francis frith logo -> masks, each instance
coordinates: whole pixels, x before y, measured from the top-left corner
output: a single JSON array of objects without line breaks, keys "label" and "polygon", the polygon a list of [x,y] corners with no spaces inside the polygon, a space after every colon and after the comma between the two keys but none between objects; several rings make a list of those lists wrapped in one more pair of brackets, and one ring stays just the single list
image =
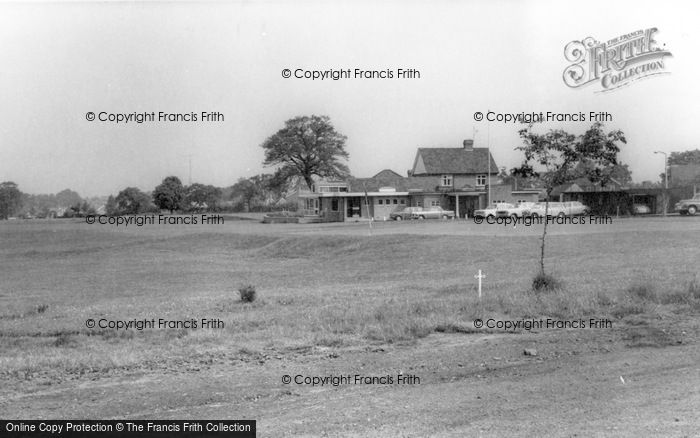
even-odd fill
[{"label": "francis frith logo", "polygon": [[576,40],[566,44],[565,53],[566,60],[572,63],[564,70],[563,79],[566,85],[572,88],[577,88],[599,82],[602,89],[598,92],[612,91],[637,80],[655,75],[667,73],[664,61],[664,57],[673,55],[664,46],[660,46],[653,37],[658,28],[651,28],[644,30],[640,30],[611,39],[605,42],[600,42],[591,37],[586,38],[580,41]]}]

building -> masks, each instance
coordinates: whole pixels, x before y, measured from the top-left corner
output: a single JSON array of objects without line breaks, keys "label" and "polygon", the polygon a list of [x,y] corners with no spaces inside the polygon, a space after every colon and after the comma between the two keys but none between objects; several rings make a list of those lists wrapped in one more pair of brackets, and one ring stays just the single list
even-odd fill
[{"label": "building", "polygon": [[392,170],[386,169],[369,178],[349,178],[344,181],[317,181],[312,190],[300,191],[296,194],[300,207],[310,214],[319,214],[325,221],[380,220],[387,220],[392,212],[408,206],[431,207],[439,206],[444,209],[454,211],[458,217],[471,216],[475,210],[486,207],[488,203],[511,202],[537,201],[540,190],[513,190],[510,184],[502,184],[497,176],[498,168],[488,148],[475,148],[472,140],[464,140],[462,147],[450,148],[418,148],[412,169],[408,171],[408,176],[403,176]]},{"label": "building", "polygon": [[674,187],[700,183],[700,165],[696,164],[687,164],[685,165],[670,165],[668,171],[668,181],[669,187]]}]

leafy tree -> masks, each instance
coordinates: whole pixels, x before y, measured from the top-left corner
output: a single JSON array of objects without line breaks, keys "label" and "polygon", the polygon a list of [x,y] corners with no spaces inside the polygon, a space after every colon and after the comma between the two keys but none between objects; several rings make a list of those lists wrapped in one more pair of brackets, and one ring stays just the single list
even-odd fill
[{"label": "leafy tree", "polygon": [[668,158],[668,165],[680,165],[695,164],[700,165],[700,149],[696,149],[691,151],[677,152],[671,152]]},{"label": "leafy tree", "polygon": [[119,214],[118,206],[114,196],[110,195],[107,200],[105,206],[105,211],[106,215],[110,216],[114,216]]},{"label": "leafy tree", "polygon": [[332,125],[329,117],[312,115],[296,117],[285,122],[285,127],[269,138],[262,144],[265,154],[264,165],[280,166],[282,176],[301,176],[311,190],[314,175],[323,178],[341,178],[349,175],[349,168],[340,160],[346,160],[349,156],[345,149],[345,142],[347,137],[338,133]]},{"label": "leafy tree", "polygon": [[184,194],[184,188],[180,180],[175,176],[169,176],[164,179],[161,184],[156,187],[153,193],[153,200],[156,206],[162,209],[170,210],[171,214],[176,210],[180,209]]},{"label": "leafy tree", "polygon": [[[612,180],[615,180],[623,186],[630,186],[632,182],[632,174],[627,164],[618,163],[616,164],[610,165],[599,169],[600,175],[599,181],[603,185]],[[584,160],[578,165],[583,169],[577,169],[582,175],[586,175],[588,171],[584,167],[588,167],[595,172],[596,163],[589,163],[588,160]]]},{"label": "leafy tree", "polygon": [[231,188],[231,199],[236,200],[238,198],[243,205],[246,212],[251,209],[254,199],[260,195],[259,188],[251,178],[240,178]]},{"label": "leafy tree", "polygon": [[221,198],[222,194],[220,189],[211,185],[206,185],[198,183],[195,183],[185,188],[184,204],[188,210],[201,210],[206,209],[209,211],[215,211]]},{"label": "leafy tree", "polygon": [[117,214],[136,214],[145,212],[149,210],[151,206],[151,200],[148,195],[137,188],[133,187],[129,187],[119,192],[119,193],[114,200],[117,208]]},{"label": "leafy tree", "polygon": [[[617,165],[618,142],[627,143],[623,131],[617,130],[604,134],[601,123],[596,123],[581,136],[576,136],[561,130],[551,130],[545,134],[534,133],[532,124],[518,132],[525,145],[516,148],[525,154],[524,160],[520,167],[512,169],[511,174],[526,177],[537,177],[543,183],[546,195],[545,215],[548,215],[549,199],[554,188],[582,177],[588,178],[591,182],[605,184],[610,178],[610,168]],[[545,276],[544,258],[547,227],[547,218],[545,217],[541,244],[540,275]]]},{"label": "leafy tree", "polygon": [[7,182],[0,183],[0,219],[8,219],[8,217],[12,216],[22,207],[22,195],[16,183],[7,181]]},{"label": "leafy tree", "polygon": [[55,194],[55,207],[59,207],[68,208],[75,205],[83,202],[83,200],[78,193],[69,189],[65,189]]}]

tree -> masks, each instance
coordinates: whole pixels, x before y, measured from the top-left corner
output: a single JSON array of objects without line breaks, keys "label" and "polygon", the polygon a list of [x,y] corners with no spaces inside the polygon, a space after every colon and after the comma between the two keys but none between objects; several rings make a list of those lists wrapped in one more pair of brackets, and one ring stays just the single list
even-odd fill
[{"label": "tree", "polygon": [[668,165],[680,165],[695,164],[700,165],[700,149],[696,149],[691,151],[677,152],[671,152],[668,158]]},{"label": "tree", "polygon": [[329,117],[312,115],[296,117],[285,122],[285,127],[269,138],[262,145],[265,152],[264,166],[280,166],[281,173],[289,177],[296,175],[302,177],[311,190],[314,175],[323,178],[341,178],[349,175],[349,168],[340,160],[347,160],[349,156],[345,149],[345,142],[347,138],[337,132],[331,123]]},{"label": "tree", "polygon": [[[601,178],[598,178],[603,185],[608,182],[613,180],[626,187],[631,185],[632,181],[632,173],[627,164],[619,163],[607,166],[600,169]],[[581,167],[595,167],[596,163],[589,163],[589,160],[584,160],[578,165]],[[587,169],[577,169],[584,175],[587,173]]]},{"label": "tree", "polygon": [[[610,178],[610,168],[617,165],[618,142],[627,143],[623,133],[619,130],[604,134],[601,123],[596,123],[582,135],[577,137],[562,130],[551,130],[545,134],[534,133],[530,123],[527,128],[522,129],[518,132],[525,145],[515,148],[525,154],[524,160],[520,167],[512,169],[511,174],[526,177],[538,177],[544,186],[546,193],[545,215],[548,216],[549,198],[554,188],[582,177],[588,178],[591,182],[605,184]],[[546,216],[541,241],[540,270],[541,277],[545,276],[544,258],[545,254],[545,241],[548,221]]]},{"label": "tree", "polygon": [[60,207],[68,209],[70,207],[83,202],[83,200],[78,193],[69,189],[65,189],[55,194],[56,207]]},{"label": "tree", "polygon": [[18,188],[17,184],[13,182],[8,181],[6,182],[0,183],[0,219],[7,219],[15,214],[22,206],[22,194]]},{"label": "tree", "polygon": [[202,210],[215,211],[222,194],[220,189],[211,185],[206,185],[198,183],[194,183],[187,187],[186,186],[184,200],[183,204],[187,210]]},{"label": "tree", "polygon": [[117,203],[114,196],[110,195],[107,200],[105,206],[105,214],[109,216],[114,216],[119,214],[119,211]]},{"label": "tree", "polygon": [[259,188],[251,178],[240,178],[231,188],[231,199],[235,200],[238,199],[243,204],[245,212],[250,210],[254,199],[259,196]]},{"label": "tree", "polygon": [[170,210],[171,215],[176,210],[180,209],[184,194],[184,188],[180,180],[175,176],[169,176],[164,179],[161,184],[156,187],[153,193],[153,200],[156,206],[162,209]]},{"label": "tree", "polygon": [[117,214],[123,214],[121,215],[142,213],[149,210],[151,205],[150,197],[139,189],[134,187],[128,187],[120,192],[114,200],[117,208]]}]

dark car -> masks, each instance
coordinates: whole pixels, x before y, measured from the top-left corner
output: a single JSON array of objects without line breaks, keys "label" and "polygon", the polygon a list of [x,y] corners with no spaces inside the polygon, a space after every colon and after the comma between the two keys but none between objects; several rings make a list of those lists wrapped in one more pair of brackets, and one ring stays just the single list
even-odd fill
[{"label": "dark car", "polygon": [[455,212],[450,210],[445,210],[438,206],[429,207],[422,209],[422,211],[414,213],[413,217],[419,219],[450,219],[455,217]]},{"label": "dark car", "polygon": [[679,201],[675,206],[675,210],[679,212],[682,215],[688,215],[692,216],[696,214],[700,208],[700,194],[696,194],[693,198]]}]

